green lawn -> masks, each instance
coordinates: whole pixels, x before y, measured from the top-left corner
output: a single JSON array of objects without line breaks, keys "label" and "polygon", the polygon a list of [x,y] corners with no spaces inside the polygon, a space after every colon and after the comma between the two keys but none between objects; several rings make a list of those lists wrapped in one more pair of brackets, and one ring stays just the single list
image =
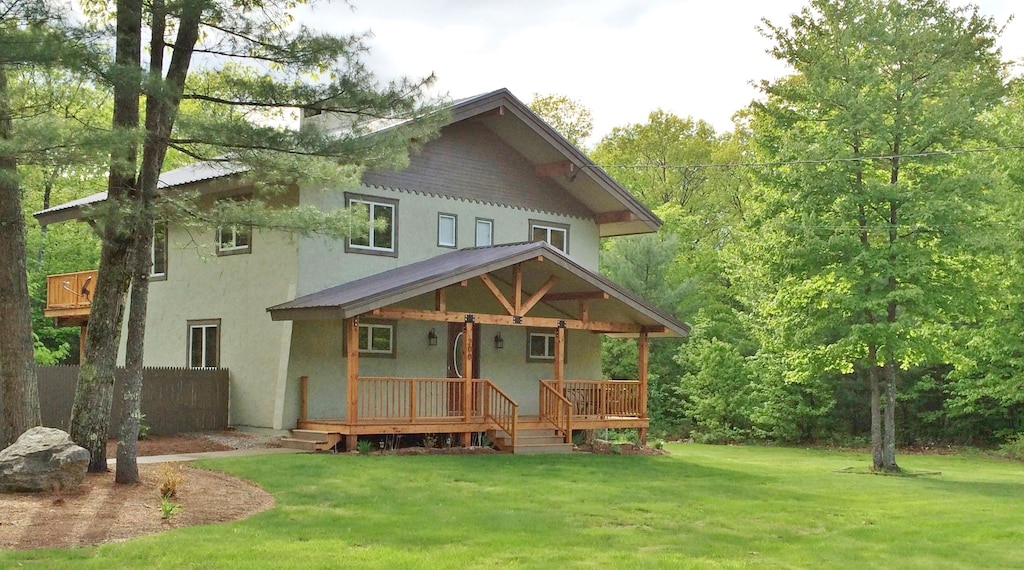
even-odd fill
[{"label": "green lawn", "polygon": [[1024,568],[1024,465],[979,457],[943,456],[901,456],[901,466],[915,470],[942,471],[942,475],[900,478],[836,473],[836,469],[867,466],[865,454],[772,448],[671,445],[672,455],[657,457],[572,455],[540,457],[499,455],[387,457],[284,455],[210,461],[201,464],[256,481],[277,497],[277,508],[242,522],[184,529],[97,548],[0,553],[0,567],[147,568],[596,568]]}]

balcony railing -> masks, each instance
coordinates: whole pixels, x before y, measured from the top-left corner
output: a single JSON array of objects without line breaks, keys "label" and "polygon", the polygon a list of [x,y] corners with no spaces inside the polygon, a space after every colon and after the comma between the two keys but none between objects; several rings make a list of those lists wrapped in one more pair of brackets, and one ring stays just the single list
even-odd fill
[{"label": "balcony railing", "polygon": [[98,273],[96,270],[47,276],[47,303],[43,316],[55,318],[88,318]]}]

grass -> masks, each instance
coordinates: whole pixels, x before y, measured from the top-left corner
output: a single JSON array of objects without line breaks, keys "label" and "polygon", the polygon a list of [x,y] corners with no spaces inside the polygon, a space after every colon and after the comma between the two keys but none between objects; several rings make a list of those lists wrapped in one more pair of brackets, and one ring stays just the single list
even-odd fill
[{"label": "grass", "polygon": [[277,498],[277,508],[238,523],[183,529],[122,543],[82,549],[0,553],[0,567],[79,568],[687,568],[984,568],[1020,568],[1024,557],[1024,465],[974,456],[901,456],[901,465],[915,471],[941,471],[941,475],[886,477],[835,472],[869,462],[865,454],[777,448],[669,445],[670,456],[393,456],[284,455],[209,461],[202,464],[259,482]]}]

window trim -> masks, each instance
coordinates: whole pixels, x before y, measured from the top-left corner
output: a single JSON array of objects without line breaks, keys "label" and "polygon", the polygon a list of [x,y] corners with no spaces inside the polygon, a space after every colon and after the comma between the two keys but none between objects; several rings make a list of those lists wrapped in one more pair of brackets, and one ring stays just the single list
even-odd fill
[{"label": "window trim", "polygon": [[[555,363],[554,344],[558,329],[550,328],[542,328],[528,327],[526,337],[526,362],[549,363]],[[535,336],[543,336],[551,339],[550,349],[552,353],[551,356],[537,356],[532,353],[532,338]],[[563,352],[563,363],[568,362],[568,331],[566,331]]]},{"label": "window trim", "polygon": [[[486,218],[476,218],[475,224],[474,243],[475,247],[485,247],[494,245],[494,220]],[[489,235],[490,241],[486,244],[481,244],[479,238],[479,228],[482,223],[489,225]]]},{"label": "window trim", "polygon": [[[458,241],[457,239],[458,233],[458,218],[456,214],[438,212],[437,247],[456,249]],[[452,223],[451,242],[450,244],[442,242],[441,225],[441,219],[450,219]]]},{"label": "window trim", "polygon": [[[154,231],[150,246],[150,250],[151,262],[149,278],[150,281],[162,281],[167,279],[168,261],[168,230],[166,222],[155,222],[153,227]],[[160,236],[163,246],[159,259],[162,263],[163,271],[156,273],[158,257],[156,244],[157,246],[158,236]]]},{"label": "window trim", "polygon": [[[345,192],[344,197],[346,207],[351,208],[354,203],[361,203],[367,205],[372,220],[374,206],[383,206],[392,208],[391,239],[393,245],[390,249],[377,247],[370,245],[352,244],[350,237],[346,237],[344,241],[346,253],[353,253],[394,257],[398,257],[399,219],[399,200],[355,193]],[[369,237],[369,243],[373,244],[373,236],[372,231]]]},{"label": "window trim", "polygon": [[[220,350],[221,348],[221,319],[201,319],[199,320],[188,320],[186,331],[186,368],[191,369],[213,369],[220,368],[221,360]],[[194,367],[192,364],[192,349],[193,331],[197,329],[204,329],[211,327],[216,328],[216,341],[215,366],[211,367],[207,366]],[[203,338],[203,351],[205,356],[206,352],[206,339],[204,331]],[[205,358],[203,360],[205,365]]]},{"label": "window trim", "polygon": [[387,319],[360,319],[358,324],[357,335],[364,327],[368,329],[368,342],[372,337],[372,328],[388,328],[391,332],[391,344],[390,351],[376,351],[368,349],[358,348],[359,357],[374,358],[397,358],[398,330],[398,321]]},{"label": "window trim", "polygon": [[[535,228],[539,228],[547,230],[547,239],[541,240],[552,246],[553,248],[558,249],[569,256],[570,226],[567,224],[530,219],[527,241],[533,242],[536,241],[533,236]],[[564,233],[564,249],[560,249],[551,244],[550,239],[551,230],[560,231]]]}]

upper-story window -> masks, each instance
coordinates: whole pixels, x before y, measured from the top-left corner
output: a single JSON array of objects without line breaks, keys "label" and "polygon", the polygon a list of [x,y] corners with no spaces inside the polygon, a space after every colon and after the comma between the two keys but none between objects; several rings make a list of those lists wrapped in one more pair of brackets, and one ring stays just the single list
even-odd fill
[{"label": "upper-story window", "polygon": [[567,254],[569,247],[569,225],[530,220],[530,241],[543,241],[548,243],[553,247]]},{"label": "upper-story window", "polygon": [[437,245],[440,247],[455,248],[457,243],[457,217],[453,214],[440,213],[438,216],[438,238]]},{"label": "upper-story window", "polygon": [[217,251],[218,255],[226,255],[251,252],[251,228],[247,226],[230,225],[217,228]]},{"label": "upper-story window", "polygon": [[489,246],[493,244],[493,220],[487,219],[478,219],[476,220],[475,241],[475,245],[479,247],[482,246]]},{"label": "upper-story window", "polygon": [[351,236],[346,240],[346,251],[350,252],[392,256],[397,256],[397,249],[398,201],[370,196],[346,193],[346,200],[348,207],[362,212],[366,224],[364,234]]},{"label": "upper-story window", "polygon": [[166,279],[167,271],[167,227],[165,222],[156,222],[154,226],[153,240],[151,244],[151,257],[152,263],[150,275],[150,280],[159,280]]}]

